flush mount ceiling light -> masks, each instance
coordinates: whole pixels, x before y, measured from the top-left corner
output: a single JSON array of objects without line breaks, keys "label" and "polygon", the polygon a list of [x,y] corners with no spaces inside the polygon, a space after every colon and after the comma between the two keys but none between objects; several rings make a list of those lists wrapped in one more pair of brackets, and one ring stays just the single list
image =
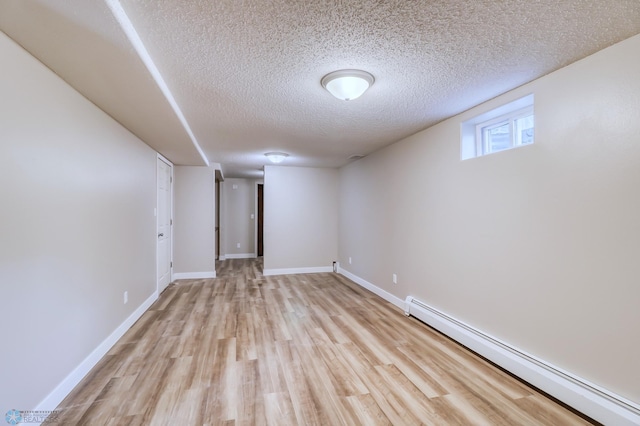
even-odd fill
[{"label": "flush mount ceiling light", "polygon": [[347,69],[349,70],[340,70],[332,72],[324,76],[321,81],[322,86],[335,97],[342,100],[352,100],[359,97],[374,83],[375,79],[370,73],[360,70]]},{"label": "flush mount ceiling light", "polygon": [[272,163],[277,164],[282,162],[285,158],[289,156],[289,154],[281,152],[269,152],[264,154]]}]

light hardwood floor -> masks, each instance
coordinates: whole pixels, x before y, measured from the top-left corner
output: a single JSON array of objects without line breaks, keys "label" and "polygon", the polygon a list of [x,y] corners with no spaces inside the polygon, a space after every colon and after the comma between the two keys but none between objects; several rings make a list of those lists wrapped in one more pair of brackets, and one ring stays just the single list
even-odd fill
[{"label": "light hardwood floor", "polygon": [[577,425],[590,423],[416,320],[405,317],[399,309],[339,275],[332,273],[262,277],[260,259],[219,261],[217,279],[179,281],[169,286],[156,302],[59,406],[58,424],[67,425],[255,425],[418,425]]}]

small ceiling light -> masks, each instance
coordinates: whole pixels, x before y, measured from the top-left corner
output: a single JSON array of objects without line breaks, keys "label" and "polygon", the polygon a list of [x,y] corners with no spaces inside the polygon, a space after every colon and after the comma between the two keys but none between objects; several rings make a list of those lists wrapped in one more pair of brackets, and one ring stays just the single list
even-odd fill
[{"label": "small ceiling light", "polygon": [[289,156],[290,155],[282,152],[269,152],[264,154],[272,163],[276,164],[280,163],[285,160],[285,158]]},{"label": "small ceiling light", "polygon": [[361,96],[375,81],[374,76],[367,72],[359,70],[347,69],[349,70],[340,70],[332,72],[324,76],[321,81],[322,86],[335,97],[342,100],[352,100]]}]

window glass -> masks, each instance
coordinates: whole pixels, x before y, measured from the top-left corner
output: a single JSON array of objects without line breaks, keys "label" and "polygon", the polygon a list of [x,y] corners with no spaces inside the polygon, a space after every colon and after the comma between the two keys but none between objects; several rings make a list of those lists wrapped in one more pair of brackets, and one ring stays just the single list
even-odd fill
[{"label": "window glass", "polygon": [[484,139],[485,153],[497,152],[511,147],[510,126],[508,121],[497,125],[486,127],[483,133]]},{"label": "window glass", "polygon": [[525,117],[519,118],[515,121],[515,145],[523,145],[533,143],[534,137],[534,119],[533,114]]}]

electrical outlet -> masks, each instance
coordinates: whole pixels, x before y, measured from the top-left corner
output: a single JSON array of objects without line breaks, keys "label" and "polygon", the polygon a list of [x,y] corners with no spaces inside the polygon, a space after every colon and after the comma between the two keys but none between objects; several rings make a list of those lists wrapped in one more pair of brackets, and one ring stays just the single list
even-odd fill
[{"label": "electrical outlet", "polygon": [[237,248],[240,248],[241,247],[240,243],[237,243],[236,247],[237,245]]},{"label": "electrical outlet", "polygon": [[124,294],[123,298],[124,304],[127,304],[128,302],[128,291],[125,291]]},{"label": "electrical outlet", "polygon": [[348,259],[348,263],[351,264],[352,264],[352,259],[350,256]]},{"label": "electrical outlet", "polygon": [[397,284],[397,276],[394,272],[394,274],[392,274],[392,280],[394,284]]}]

